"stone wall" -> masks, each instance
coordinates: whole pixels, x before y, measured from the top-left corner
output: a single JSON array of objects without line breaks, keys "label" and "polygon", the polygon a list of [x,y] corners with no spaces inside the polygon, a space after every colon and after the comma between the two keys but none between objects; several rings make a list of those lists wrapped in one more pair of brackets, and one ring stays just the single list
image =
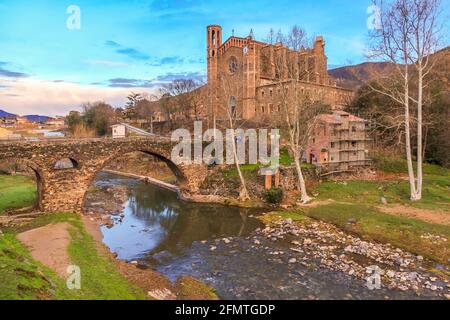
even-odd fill
[{"label": "stone wall", "polygon": [[[60,141],[25,142],[5,143],[0,144],[0,163],[13,162],[24,164],[34,171],[37,178],[39,198],[38,209],[44,212],[82,212],[84,197],[96,174],[104,168],[110,161],[128,153],[138,151],[153,155],[166,163],[180,182],[181,191],[185,196],[196,192],[206,175],[206,168],[200,165],[191,166],[187,165],[176,165],[170,161],[171,153],[174,144],[169,139],[157,138],[132,138],[116,140],[107,139],[66,140]],[[55,163],[63,159],[71,159],[74,164],[74,168],[58,170],[54,169]]]}]

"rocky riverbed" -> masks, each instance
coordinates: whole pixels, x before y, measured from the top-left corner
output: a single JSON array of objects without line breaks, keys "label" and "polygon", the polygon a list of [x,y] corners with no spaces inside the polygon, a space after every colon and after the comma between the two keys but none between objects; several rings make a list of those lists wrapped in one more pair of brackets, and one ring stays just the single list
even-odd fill
[{"label": "rocky riverbed", "polygon": [[[300,265],[311,269],[323,268],[344,273],[356,278],[373,281],[378,277],[381,281],[381,286],[390,289],[405,291],[413,291],[417,296],[428,295],[450,299],[450,286],[448,274],[450,268],[437,265],[423,258],[388,244],[381,244],[365,241],[358,237],[348,234],[329,224],[305,218],[297,222],[291,219],[275,218],[270,220],[266,228],[257,230],[254,240],[255,247],[261,245],[259,238],[263,237],[273,242],[284,242],[289,244],[289,249],[285,251],[272,251],[268,254],[275,256],[283,256],[288,263],[294,265]],[[430,272],[433,268],[436,272]]]}]

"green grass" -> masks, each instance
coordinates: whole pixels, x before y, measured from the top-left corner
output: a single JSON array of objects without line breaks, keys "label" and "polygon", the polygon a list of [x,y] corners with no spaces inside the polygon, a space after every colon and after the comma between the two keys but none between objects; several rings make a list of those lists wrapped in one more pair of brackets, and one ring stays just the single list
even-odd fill
[{"label": "green grass", "polygon": [[[119,274],[113,262],[108,258],[98,254],[94,240],[85,230],[79,216],[72,214],[53,214],[39,217],[28,225],[16,230],[8,230],[6,234],[0,238],[0,299],[39,299],[43,298],[54,299],[110,300],[114,299],[125,300],[146,299],[145,292],[131,284]],[[63,280],[37,262],[32,260],[27,251],[20,242],[15,239],[16,233],[48,224],[68,221],[73,226],[70,231],[72,238],[68,251],[69,255],[73,264],[79,266],[81,270],[81,290],[68,290]],[[26,271],[17,271],[22,269]]]},{"label": "green grass", "polygon": [[50,299],[54,298],[58,289],[63,287],[63,281],[60,279],[48,269],[32,259],[27,250],[15,237],[13,233],[7,233],[0,237],[0,300],[20,300],[43,299]]},{"label": "green grass", "polygon": [[[245,178],[249,178],[256,177],[256,174],[257,176],[259,170],[264,167],[262,164],[245,164],[240,166],[240,169]],[[225,179],[237,178],[238,176],[238,172],[236,166],[230,166],[230,167],[223,170],[222,169],[222,174]]]},{"label": "green grass", "polygon": [[0,215],[7,209],[18,209],[32,206],[36,203],[37,195],[37,189],[36,184],[31,177],[16,175],[0,175]]},{"label": "green grass", "polygon": [[[406,160],[401,158],[390,157],[382,155],[372,155],[372,159],[376,167],[381,170],[385,172],[394,173],[406,173],[408,172]],[[424,174],[435,175],[450,175],[450,170],[437,165],[425,163],[423,165],[423,170]],[[418,167],[416,162],[413,163],[414,171]]]},{"label": "green grass", "polygon": [[[360,204],[349,204],[337,203],[311,208],[305,209],[303,213],[310,217],[331,223],[347,231],[355,233],[366,239],[386,243],[390,243],[396,246],[445,264],[449,264],[450,254],[450,247],[448,242],[434,243],[420,237],[427,233],[443,236],[450,240],[450,226],[427,223],[419,220],[385,214],[381,213],[371,206]],[[353,219],[357,222],[354,224],[348,224],[349,219]]]},{"label": "green grass", "polygon": [[423,199],[417,202],[410,202],[409,183],[403,180],[379,181],[347,181],[346,183],[329,181],[321,183],[314,191],[319,194],[317,198],[321,200],[332,199],[339,202],[346,202],[360,204],[369,204],[374,205],[381,204],[381,197],[385,197],[389,204],[398,204],[426,209],[437,209],[450,211],[450,176],[441,176],[428,175],[424,177]]},{"label": "green grass", "polygon": [[279,158],[280,165],[289,166],[293,164],[294,162],[294,158],[291,156],[287,147],[284,147],[280,149],[280,160]]}]

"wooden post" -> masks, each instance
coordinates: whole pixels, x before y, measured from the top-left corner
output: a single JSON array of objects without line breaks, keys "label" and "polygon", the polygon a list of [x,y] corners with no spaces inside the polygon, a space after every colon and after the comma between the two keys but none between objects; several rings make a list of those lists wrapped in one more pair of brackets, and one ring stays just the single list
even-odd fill
[{"label": "wooden post", "polygon": [[279,188],[280,186],[280,171],[278,170],[275,174],[275,188]]},{"label": "wooden post", "polygon": [[265,175],[265,188],[266,190],[270,190],[272,187],[272,175]]}]

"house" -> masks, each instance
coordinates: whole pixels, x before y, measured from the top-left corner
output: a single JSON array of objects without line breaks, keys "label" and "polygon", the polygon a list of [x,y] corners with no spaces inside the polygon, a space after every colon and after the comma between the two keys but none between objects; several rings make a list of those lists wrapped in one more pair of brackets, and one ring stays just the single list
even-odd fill
[{"label": "house", "polygon": [[17,118],[16,116],[17,124],[18,126],[22,126],[26,125],[30,123],[26,117],[22,117],[18,116]]},{"label": "house", "polygon": [[121,138],[125,138],[126,136],[126,126],[123,124],[117,124],[112,126],[112,136],[114,139]]},{"label": "house", "polygon": [[16,117],[0,117],[0,127],[9,128],[13,128],[17,127],[18,122]]},{"label": "house", "polygon": [[331,170],[345,171],[353,169],[357,167],[366,166],[371,162],[369,158],[366,144],[369,140],[366,131],[366,125],[367,121],[344,111],[335,111],[331,114],[322,114],[317,117],[317,123],[310,138],[305,155],[305,159],[308,163]]},{"label": "house", "polygon": [[112,134],[113,138],[124,138],[128,136],[139,136],[154,137],[155,135],[144,130],[130,125],[130,124],[125,123],[121,123],[112,126]]},{"label": "house", "polygon": [[56,127],[64,127],[65,125],[65,119],[62,117],[58,117],[56,118],[49,118],[45,123],[46,125]]}]

